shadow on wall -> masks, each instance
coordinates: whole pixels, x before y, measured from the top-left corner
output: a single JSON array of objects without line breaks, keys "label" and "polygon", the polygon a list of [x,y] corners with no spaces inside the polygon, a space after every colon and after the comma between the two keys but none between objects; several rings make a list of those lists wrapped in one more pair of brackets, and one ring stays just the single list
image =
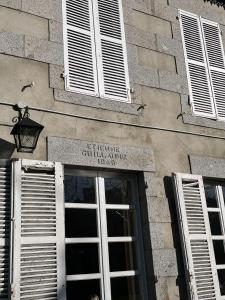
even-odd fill
[{"label": "shadow on wall", "polygon": [[0,159],[10,159],[16,147],[14,146],[16,145],[5,140],[0,138]]},{"label": "shadow on wall", "polygon": [[173,241],[176,252],[178,270],[177,285],[179,289],[180,299],[181,300],[188,300],[188,296],[186,282],[184,267],[184,263],[182,255],[181,241],[179,232],[178,223],[178,219],[176,209],[175,199],[173,187],[172,177],[170,177],[166,176],[165,178],[164,176],[164,184],[166,196],[168,200],[170,213],[172,222],[172,229]]},{"label": "shadow on wall", "polygon": [[144,179],[143,173],[140,173],[138,177],[138,190],[140,201],[141,222],[142,228],[144,231],[143,237],[144,247],[145,266],[147,285],[148,295],[148,299],[155,300],[159,300],[161,299],[157,299],[156,292],[156,278],[154,270],[153,255],[152,251],[151,238],[149,223],[148,208],[148,204],[146,194],[145,180]]}]

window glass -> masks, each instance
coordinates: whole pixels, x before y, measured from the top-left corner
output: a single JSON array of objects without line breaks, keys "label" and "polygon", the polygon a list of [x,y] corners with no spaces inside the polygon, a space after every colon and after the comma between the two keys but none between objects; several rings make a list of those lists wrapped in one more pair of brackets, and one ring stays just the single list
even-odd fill
[{"label": "window glass", "polygon": [[224,269],[222,270],[218,270],[219,285],[220,289],[221,295],[225,295],[225,271]]},{"label": "window glass", "polygon": [[70,237],[74,238],[77,237],[96,237],[98,236],[97,223],[97,213],[95,209],[66,209],[65,212],[65,233],[67,238]]},{"label": "window glass", "polygon": [[75,281],[67,282],[67,300],[101,300],[100,293],[100,281],[98,280],[86,280],[82,281]]},{"label": "window glass", "polygon": [[132,202],[132,189],[131,182],[130,180],[115,178],[106,178],[105,181],[105,191],[106,203],[109,204],[131,204]]},{"label": "window glass", "polygon": [[138,300],[142,299],[140,293],[140,291],[136,277],[124,277],[122,278],[111,278],[111,284],[112,300]]},{"label": "window glass", "polygon": [[96,203],[95,188],[95,179],[91,177],[81,177],[77,176],[65,175],[64,181],[65,201],[65,202],[74,203]]},{"label": "window glass", "polygon": [[109,237],[122,236],[133,236],[134,234],[134,222],[133,224],[134,211],[130,210],[113,210],[109,209],[111,210],[107,210],[107,221],[108,235]]},{"label": "window glass", "polygon": [[66,247],[66,267],[67,275],[82,274],[99,273],[99,266],[98,245],[96,244],[88,244],[82,243],[84,244],[67,244]]},{"label": "window glass", "polygon": [[133,243],[129,242],[115,242],[113,243],[109,243],[109,258],[110,270],[111,272],[118,271],[136,270],[137,268],[135,248]]},{"label": "window glass", "polygon": [[216,262],[216,264],[225,264],[225,254],[224,241],[222,240],[214,240],[213,243],[214,251]]},{"label": "window glass", "polygon": [[210,212],[208,213],[209,217],[211,232],[212,235],[222,235],[221,225],[220,220],[220,213],[216,212]]},{"label": "window glass", "polygon": [[204,189],[205,187],[205,192],[207,207],[218,207],[218,205],[216,193],[216,186],[214,185],[205,184]]}]

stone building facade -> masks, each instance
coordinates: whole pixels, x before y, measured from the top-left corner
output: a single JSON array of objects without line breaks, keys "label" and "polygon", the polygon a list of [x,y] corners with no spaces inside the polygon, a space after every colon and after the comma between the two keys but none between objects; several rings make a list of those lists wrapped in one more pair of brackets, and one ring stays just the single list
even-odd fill
[{"label": "stone building facade", "polygon": [[[225,152],[223,148],[225,144],[225,120],[205,117],[194,114],[190,102],[190,93],[181,34],[179,10],[188,12],[219,24],[222,35],[223,44],[225,44],[225,12],[223,8],[198,0],[122,0],[124,25],[128,65],[131,103],[102,98],[66,90],[65,81],[62,0],[0,0],[0,107],[1,111],[0,128],[0,159],[8,160],[27,159],[21,163],[26,165],[26,160],[61,162],[69,172],[85,172],[87,177],[93,172],[106,174],[119,173],[136,176],[140,206],[139,232],[141,248],[142,274],[143,287],[142,298],[117,295],[111,299],[149,299],[166,300],[187,299],[190,292],[186,282],[184,256],[182,256],[182,238],[178,229],[179,217],[176,211],[172,173],[198,174],[213,180],[225,180]],[[13,125],[11,120],[16,114],[11,107],[18,103],[21,107],[28,106],[31,118],[44,126],[34,153],[30,154],[16,152],[11,132]],[[56,297],[40,296],[38,288],[33,294],[23,294],[26,285],[18,288],[20,280],[19,270],[12,283],[12,299],[66,299],[64,295]],[[34,84],[22,91],[22,88],[30,83]],[[95,175],[97,179],[107,175]],[[104,295],[106,287],[104,283],[102,289]],[[109,300],[106,296],[99,299]],[[208,299],[223,299],[212,297]]]}]

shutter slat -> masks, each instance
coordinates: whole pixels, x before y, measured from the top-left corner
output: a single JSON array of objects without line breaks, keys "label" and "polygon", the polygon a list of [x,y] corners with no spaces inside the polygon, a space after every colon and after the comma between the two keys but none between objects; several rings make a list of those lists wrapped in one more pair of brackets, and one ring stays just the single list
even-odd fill
[{"label": "shutter slat", "polygon": [[123,17],[121,0],[110,0],[106,1],[102,0],[97,0],[95,6],[96,22],[99,22],[99,30],[96,30],[96,45],[98,50],[101,55],[97,57],[100,75],[99,84],[100,93],[102,97],[108,98],[116,100],[130,102],[128,70],[127,58]]},{"label": "shutter slat", "polygon": [[224,53],[221,36],[219,25],[204,19],[202,19],[202,30],[203,30],[207,56],[208,58],[209,68],[213,90],[214,97],[217,111],[218,118],[225,118],[225,78],[225,70]]},{"label": "shutter slat", "polygon": [[14,201],[15,210],[14,259],[13,290],[13,300],[32,300],[52,300],[66,300],[65,287],[64,240],[63,211],[64,204],[62,188],[63,177],[62,176],[62,166],[58,163],[48,163],[45,170],[45,162],[32,163],[26,160],[14,161],[14,175],[16,179],[14,188],[17,192]]},{"label": "shutter slat", "polygon": [[63,0],[64,22],[64,58],[66,74],[66,89],[72,91],[94,95],[98,95],[97,76],[96,57],[94,36],[92,4],[90,0],[84,0],[80,1],[74,0]]},{"label": "shutter slat", "polygon": [[11,168],[9,164],[3,166],[3,165],[0,159],[0,300],[8,299],[10,294],[9,289],[9,269],[10,259],[9,255],[10,251],[9,247],[10,237],[10,227],[11,207],[10,202],[11,204],[11,194],[10,190],[11,184]]},{"label": "shutter slat", "polygon": [[213,95],[208,72],[207,67],[207,62],[204,47],[204,43],[202,37],[201,26],[199,18],[195,15],[180,11],[180,20],[182,36],[184,50],[189,84],[190,95],[193,112],[197,115],[215,118],[216,114],[213,99]]},{"label": "shutter slat", "polygon": [[[179,218],[180,231],[183,244],[183,252],[186,264],[187,283],[189,288],[191,299],[207,300],[208,299],[219,299],[220,294],[217,277],[216,276],[216,268],[211,237],[205,197],[202,177],[200,176],[176,173],[174,176],[174,182],[176,198],[177,210]],[[192,193],[196,193],[196,201],[201,204],[199,211],[202,213],[196,214],[195,212],[195,208],[190,209],[192,205],[187,199]]]}]

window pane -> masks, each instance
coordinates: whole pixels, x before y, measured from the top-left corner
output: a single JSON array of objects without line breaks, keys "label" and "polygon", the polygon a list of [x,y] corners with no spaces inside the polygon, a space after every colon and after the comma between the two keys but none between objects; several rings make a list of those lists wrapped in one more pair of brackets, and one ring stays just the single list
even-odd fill
[{"label": "window pane", "polygon": [[117,271],[136,270],[137,268],[135,253],[134,244],[129,242],[117,242],[115,243],[109,243],[109,255],[110,271],[112,272]]},{"label": "window pane", "polygon": [[122,278],[111,278],[111,286],[112,300],[141,300],[140,290],[138,286],[137,279],[136,277],[124,277]]},{"label": "window pane", "polygon": [[216,262],[216,264],[225,264],[225,254],[224,245],[224,241],[220,240],[214,240],[213,243],[215,256]]},{"label": "window pane", "polygon": [[98,273],[99,273],[99,263],[98,248],[98,244],[67,244],[66,247],[66,267],[67,275],[83,274]]},{"label": "window pane", "polygon": [[96,203],[95,192],[95,179],[91,177],[83,177],[75,176],[65,175],[64,181],[65,201],[65,202],[74,203]]},{"label": "window pane", "polygon": [[225,295],[225,270],[218,270],[218,273],[219,283],[221,295]]},{"label": "window pane", "polygon": [[206,184],[205,186],[204,184],[205,192],[206,199],[207,205],[207,207],[218,207],[216,192],[216,186],[212,185],[210,185]]},{"label": "window pane", "polygon": [[67,300],[94,300],[98,299],[101,300],[100,293],[100,281],[98,280],[85,280],[83,281],[67,282]]},{"label": "window pane", "polygon": [[208,213],[209,217],[211,232],[212,235],[222,235],[221,225],[220,222],[219,213],[217,212],[210,212]]},{"label": "window pane", "polygon": [[96,210],[90,209],[66,209],[65,212],[65,233],[67,238],[74,237],[72,238],[79,237],[96,237],[98,236],[97,225],[97,221]]},{"label": "window pane", "polygon": [[106,196],[105,194],[107,204],[131,204],[132,200],[132,190],[131,183],[130,181],[126,179],[106,178],[105,179],[105,190]]},{"label": "window pane", "polygon": [[122,211],[124,210],[107,210],[107,221],[108,235],[109,237],[122,236],[134,236],[134,228],[133,219],[134,211],[130,210]]}]

